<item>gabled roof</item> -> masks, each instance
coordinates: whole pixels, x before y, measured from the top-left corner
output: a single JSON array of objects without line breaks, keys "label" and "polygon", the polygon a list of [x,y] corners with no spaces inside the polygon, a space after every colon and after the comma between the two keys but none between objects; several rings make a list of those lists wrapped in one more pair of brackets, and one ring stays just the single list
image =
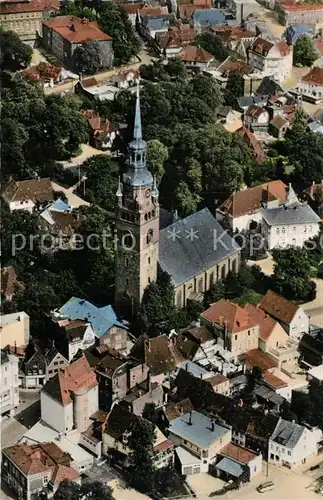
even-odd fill
[{"label": "gabled roof", "polygon": [[255,459],[258,455],[255,453],[247,449],[237,445],[230,442],[223,448],[222,448],[220,453],[233,459],[238,462],[244,463],[248,463]]},{"label": "gabled roof", "polygon": [[36,202],[52,201],[54,198],[54,193],[51,182],[50,178],[38,178],[34,179],[19,181],[10,180],[4,189],[2,196],[7,202],[24,201],[31,200],[35,203]]},{"label": "gabled roof", "polygon": [[86,358],[90,366],[98,372],[102,373],[111,379],[117,369],[126,363],[126,359],[118,352],[109,347],[104,344],[99,346],[93,345],[84,351],[83,351]]},{"label": "gabled roof", "polygon": [[[221,74],[225,74],[230,72],[232,71],[236,71],[243,74],[247,74],[251,73],[252,69],[252,67],[248,64],[244,62],[236,60],[235,56],[230,55],[221,64],[217,67],[217,71],[221,73]],[[250,96],[251,103],[253,102],[253,98]]]},{"label": "gabled roof", "polygon": [[237,333],[256,326],[257,324],[245,309],[234,303],[224,299],[223,299],[211,305],[208,309],[201,313],[201,317],[222,327],[226,327],[230,333]]},{"label": "gabled roof", "polygon": [[267,115],[268,113],[263,107],[254,105],[250,105],[252,106],[249,106],[246,112],[246,115],[251,117],[254,118],[259,118],[262,114],[266,113]]},{"label": "gabled roof", "polygon": [[266,221],[268,225],[273,226],[277,225],[310,224],[320,223],[320,218],[309,205],[296,202],[289,205],[283,205],[277,208],[272,208],[262,209],[262,218]]},{"label": "gabled roof", "polygon": [[[162,269],[171,275],[173,281],[176,286],[199,274],[203,271],[209,269],[225,258],[238,252],[237,247],[233,239],[226,233],[207,208],[206,208],[183,219],[177,221],[173,224],[160,231],[159,238],[159,263]],[[220,238],[224,245],[214,245],[214,235]]]},{"label": "gabled roof", "polygon": [[205,50],[201,47],[192,45],[188,45],[179,53],[177,57],[181,59],[184,62],[202,62],[207,63],[213,60],[214,56]]},{"label": "gabled roof", "polygon": [[175,343],[165,335],[160,335],[160,336],[146,340],[145,343],[145,363],[148,367],[152,375],[158,375],[163,373],[167,373],[175,369],[177,365],[184,361],[182,356],[176,347]]},{"label": "gabled roof", "polygon": [[195,340],[200,344],[202,344],[209,341],[214,340],[214,337],[211,331],[205,326],[197,326],[199,327],[192,328],[184,332],[184,336],[186,336]]},{"label": "gabled roof", "polygon": [[284,446],[290,449],[295,448],[299,441],[305,431],[305,427],[301,425],[282,419],[280,419],[270,439],[276,443]]},{"label": "gabled roof", "polygon": [[243,125],[242,127],[237,130],[237,134],[241,136],[244,141],[250,149],[257,163],[262,163],[265,159],[266,156],[259,142],[256,138],[254,134],[246,127]]},{"label": "gabled roof", "polygon": [[317,67],[313,67],[301,80],[302,83],[306,83],[312,85],[322,86],[323,84],[323,68]]},{"label": "gabled roof", "polygon": [[262,202],[269,201],[278,200],[282,202],[286,201],[286,186],[280,179],[275,181],[271,181],[267,183],[258,185],[250,188],[244,189],[232,194],[218,209],[219,211],[227,213],[233,217],[240,217],[261,208]]},{"label": "gabled roof", "polygon": [[274,374],[269,371],[265,371],[262,375],[263,381],[274,389],[274,390],[283,388],[288,387],[288,384]]},{"label": "gabled roof", "polygon": [[43,21],[43,25],[51,29],[61,36],[66,41],[70,43],[81,43],[92,40],[107,41],[112,39],[111,37],[103,32],[96,21],[90,21],[85,18],[81,19],[74,16],[59,16],[57,17],[53,17]]},{"label": "gabled roof", "polygon": [[97,381],[95,373],[91,369],[89,364],[84,354],[81,355],[83,356],[66,367],[58,373],[46,383],[42,390],[47,394],[64,406],[66,406],[72,402],[72,394],[78,389],[85,389],[89,390],[97,385]]},{"label": "gabled roof", "polygon": [[83,299],[73,297],[57,311],[60,315],[72,320],[77,320],[77,319],[89,322],[92,326],[95,333],[96,337],[100,338],[114,326],[124,328],[124,325],[117,320],[117,317],[111,305],[103,307],[97,307],[93,304]]},{"label": "gabled roof", "polygon": [[34,81],[42,81],[46,82],[52,80],[57,80],[60,75],[62,71],[62,67],[55,66],[51,64],[44,62],[40,62],[39,64],[26,69],[21,73],[26,77]]},{"label": "gabled roof", "polygon": [[176,403],[168,403],[165,407],[165,413],[169,421],[173,420],[180,416],[181,415],[188,413],[194,409],[192,403],[189,398],[180,401]]},{"label": "gabled roof", "polygon": [[253,349],[243,354],[241,357],[248,368],[253,367],[259,367],[262,372],[277,367],[277,361],[276,361],[268,355],[259,349]]},{"label": "gabled roof", "polygon": [[266,294],[262,299],[259,304],[259,308],[263,309],[267,313],[279,321],[283,322],[285,324],[290,324],[299,308],[297,305],[278,294],[272,290],[268,290]]},{"label": "gabled roof", "polygon": [[10,1],[6,2],[4,1],[0,3],[0,14],[4,15],[7,14],[15,14],[33,12],[45,12],[59,9],[60,2],[57,0],[31,0],[27,1],[19,1],[21,2]]},{"label": "gabled roof", "polygon": [[103,432],[107,433],[113,438],[119,440],[122,436],[124,432],[129,431],[131,426],[133,422],[137,421],[139,418],[138,416],[128,410],[123,406],[118,403],[113,405],[111,410],[107,417],[106,421],[103,427]]},{"label": "gabled roof", "polygon": [[277,326],[278,322],[265,312],[259,308],[255,306],[250,304],[246,304],[245,309],[248,313],[254,320],[259,326],[259,338],[265,341],[267,341],[276,326]]}]

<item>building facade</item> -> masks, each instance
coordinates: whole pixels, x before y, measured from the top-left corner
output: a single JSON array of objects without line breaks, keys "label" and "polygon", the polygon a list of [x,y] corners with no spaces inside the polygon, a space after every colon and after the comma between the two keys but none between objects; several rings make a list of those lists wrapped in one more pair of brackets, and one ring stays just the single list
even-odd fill
[{"label": "building facade", "polygon": [[315,26],[323,21],[323,8],[321,4],[293,4],[293,5],[276,2],[275,5],[275,9],[278,14],[279,21],[283,26],[287,26],[293,24],[298,24],[313,25]]},{"label": "building facade", "polygon": [[293,64],[293,51],[292,47],[288,46],[286,42],[282,41],[276,42],[271,42],[258,36],[251,44],[248,50],[248,63],[253,67],[255,72],[259,72],[263,77],[270,76],[279,81],[282,82],[290,76]]},{"label": "building facade", "polygon": [[24,311],[15,313],[3,315],[1,316],[0,333],[1,331],[0,339],[1,343],[0,347],[2,349],[9,345],[11,346],[22,347],[27,345],[29,341],[30,329],[30,321],[29,317]]},{"label": "building facade", "polygon": [[18,358],[12,354],[8,354],[1,350],[1,380],[0,395],[1,415],[8,414],[12,417],[15,413],[15,409],[19,404],[19,389],[18,366]]}]

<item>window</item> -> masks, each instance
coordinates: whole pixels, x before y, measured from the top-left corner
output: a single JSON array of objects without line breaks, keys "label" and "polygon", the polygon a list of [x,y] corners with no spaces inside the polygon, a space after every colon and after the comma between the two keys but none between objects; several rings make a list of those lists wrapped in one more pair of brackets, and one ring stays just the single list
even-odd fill
[{"label": "window", "polygon": [[250,336],[250,330],[248,330],[248,336]]},{"label": "window", "polygon": [[177,307],[181,307],[182,303],[182,295],[181,291],[178,291],[176,295],[176,305]]},{"label": "window", "polygon": [[4,378],[4,384],[6,387],[7,383],[7,378]]},{"label": "window", "polygon": [[56,360],[54,363],[55,366],[59,364],[58,363]]},{"label": "window", "polygon": [[64,360],[62,360],[61,359],[60,364],[64,364]]},{"label": "window", "polygon": [[148,258],[148,264],[152,263],[151,262],[151,258],[149,256]]},{"label": "window", "polygon": [[282,230],[282,234],[285,234],[285,228],[283,226]]},{"label": "window", "polygon": [[209,284],[209,286],[212,286],[214,282],[214,273],[213,271],[210,275]]},{"label": "window", "polygon": [[307,226],[304,226],[304,233],[307,233]]},{"label": "window", "polygon": [[129,265],[129,260],[127,257],[125,260],[125,267],[128,267]]},{"label": "window", "polygon": [[44,476],[43,479],[43,484],[46,485],[47,485],[48,481],[48,476]]},{"label": "window", "polygon": [[287,455],[290,456],[291,456],[291,451],[287,451]]},{"label": "window", "polygon": [[310,224],[309,229],[310,234],[312,231],[312,226]]},{"label": "window", "polygon": [[134,244],[134,238],[132,234],[133,233],[127,232],[123,235],[122,239],[122,243],[125,248],[133,248]]},{"label": "window", "polygon": [[152,242],[153,238],[153,231],[151,228],[147,233],[146,239],[146,243],[149,244]]},{"label": "window", "polygon": [[237,340],[237,335],[235,335],[235,340]]},{"label": "window", "polygon": [[280,232],[279,228],[276,228],[276,234],[280,234]]},{"label": "window", "polygon": [[49,370],[49,374],[52,374],[53,372],[53,370]]},{"label": "window", "polygon": [[151,278],[149,276],[148,278],[148,283],[152,282],[151,281]]},{"label": "window", "polygon": [[128,288],[129,285],[129,280],[130,279],[126,278],[125,283]]},{"label": "window", "polygon": [[294,225],[293,230],[294,234],[296,231],[296,227]]},{"label": "window", "polygon": [[203,292],[203,278],[200,278],[198,282],[198,290],[199,292]]}]

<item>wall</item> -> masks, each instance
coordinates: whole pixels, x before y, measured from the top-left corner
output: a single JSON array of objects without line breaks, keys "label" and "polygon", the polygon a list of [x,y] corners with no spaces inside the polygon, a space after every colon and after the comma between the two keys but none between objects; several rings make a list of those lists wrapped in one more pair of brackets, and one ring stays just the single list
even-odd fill
[{"label": "wall", "polygon": [[263,352],[267,352],[270,349],[285,345],[289,338],[289,337],[283,327],[277,322],[269,337],[266,341],[264,341],[259,338],[259,347]]},{"label": "wall", "polygon": [[248,463],[249,470],[250,472],[250,480],[255,476],[258,474],[262,472],[262,455],[260,454]]},{"label": "wall", "polygon": [[308,333],[309,331],[310,323],[310,319],[307,315],[302,308],[299,308],[296,313],[290,325],[289,332],[290,337],[295,339],[298,340],[301,338],[304,333]]},{"label": "wall", "polygon": [[227,347],[233,354],[237,355],[242,354],[250,350],[258,348],[258,344],[259,328],[258,326],[233,334],[227,332],[228,343]]},{"label": "wall", "polygon": [[266,226],[265,230],[268,230],[268,247],[270,251],[274,248],[280,247],[284,248],[288,246],[297,246],[302,247],[307,240],[316,236],[319,232],[319,223],[314,223],[310,224],[300,224],[272,226]]},{"label": "wall", "polygon": [[37,36],[37,33],[42,34],[42,12],[41,11],[37,12],[20,12],[9,14],[0,14],[0,25],[2,29],[6,31],[8,30],[17,33],[22,40],[28,42],[34,42]]},{"label": "wall", "polygon": [[[15,346],[19,347],[27,345],[29,340],[29,316],[23,312],[7,315],[2,316],[1,320],[0,329],[0,344],[2,349],[8,345]],[[9,316],[12,316],[12,322],[10,317],[10,323],[6,324],[6,317],[9,321]]]},{"label": "wall", "polygon": [[94,443],[90,438],[83,434],[81,434],[80,437],[79,444],[83,446],[95,455],[96,457],[101,458],[102,454],[102,443],[101,441],[97,442]]},{"label": "wall", "polygon": [[65,407],[60,404],[43,391],[42,390],[40,396],[41,404],[41,419],[50,426],[59,432],[65,433],[73,428],[73,404],[71,403]]},{"label": "wall", "polygon": [[305,96],[309,96],[312,97],[317,100],[322,100],[323,98],[323,85],[314,85],[304,82],[300,81],[297,86],[296,89],[298,92]]},{"label": "wall", "polygon": [[24,210],[30,212],[28,213],[32,213],[34,209],[35,205],[33,201],[31,200],[26,200],[24,201],[17,201],[11,202],[9,203],[10,211],[12,212],[15,210]]},{"label": "wall", "polygon": [[315,428],[312,432],[304,427],[304,431],[299,440],[294,447],[295,448],[290,449],[275,442],[269,440],[269,457],[270,461],[278,462],[283,465],[293,467],[306,462],[306,459],[313,455],[316,455],[318,450],[318,442],[322,437],[322,432]]},{"label": "wall", "polygon": [[70,364],[69,363],[60,353],[58,353],[49,365],[46,366],[46,379],[48,380],[56,374],[61,369],[63,369]]},{"label": "wall", "polygon": [[[227,433],[221,438],[216,440],[206,449],[202,449],[195,444],[187,440],[185,440],[180,436],[173,433],[171,428],[169,434],[169,439],[174,442],[175,446],[181,446],[201,459],[202,461],[207,460],[206,473],[208,470],[208,465],[221,449],[231,441],[231,430],[228,429]],[[201,471],[203,472],[202,468],[203,464],[201,464]]]},{"label": "wall", "polygon": [[14,416],[14,412],[15,408],[19,405],[19,390],[18,367],[18,358],[12,355],[9,355],[9,362],[3,363],[1,366],[0,402],[1,408],[1,414],[9,412],[11,417]]},{"label": "wall", "polygon": [[163,404],[163,398],[164,394],[162,386],[159,386],[155,388],[155,389],[144,394],[140,397],[133,401],[132,406],[132,410],[135,415],[141,415],[146,403],[155,403],[156,406],[159,407]]},{"label": "wall", "polygon": [[88,391],[88,411],[89,417],[99,409],[99,405],[98,386],[97,384],[96,386]]},{"label": "wall", "polygon": [[128,375],[129,379],[128,380],[128,388],[130,389],[134,387],[147,379],[148,371],[148,367],[143,363],[141,363],[137,365],[129,368]]},{"label": "wall", "polygon": [[114,326],[99,339],[99,344],[104,344],[117,351],[121,351],[126,350],[127,346],[128,337],[128,333],[125,329]]}]

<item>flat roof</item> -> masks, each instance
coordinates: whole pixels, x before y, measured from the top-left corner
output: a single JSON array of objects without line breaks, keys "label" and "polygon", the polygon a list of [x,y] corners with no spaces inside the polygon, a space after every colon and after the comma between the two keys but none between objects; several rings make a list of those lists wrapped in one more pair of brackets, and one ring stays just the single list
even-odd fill
[{"label": "flat roof", "polygon": [[187,466],[200,464],[201,460],[183,448],[181,447],[177,447],[175,451],[180,461],[182,466]]},{"label": "flat roof", "polygon": [[23,311],[21,312],[17,312],[9,314],[1,315],[0,318],[0,325],[2,326],[6,326],[13,323],[21,321],[30,317]]},{"label": "flat roof", "polygon": [[209,418],[202,414],[196,411],[191,412],[181,416],[170,422],[169,431],[195,444],[201,448],[206,448],[225,435],[230,432],[230,430],[217,424]]}]

